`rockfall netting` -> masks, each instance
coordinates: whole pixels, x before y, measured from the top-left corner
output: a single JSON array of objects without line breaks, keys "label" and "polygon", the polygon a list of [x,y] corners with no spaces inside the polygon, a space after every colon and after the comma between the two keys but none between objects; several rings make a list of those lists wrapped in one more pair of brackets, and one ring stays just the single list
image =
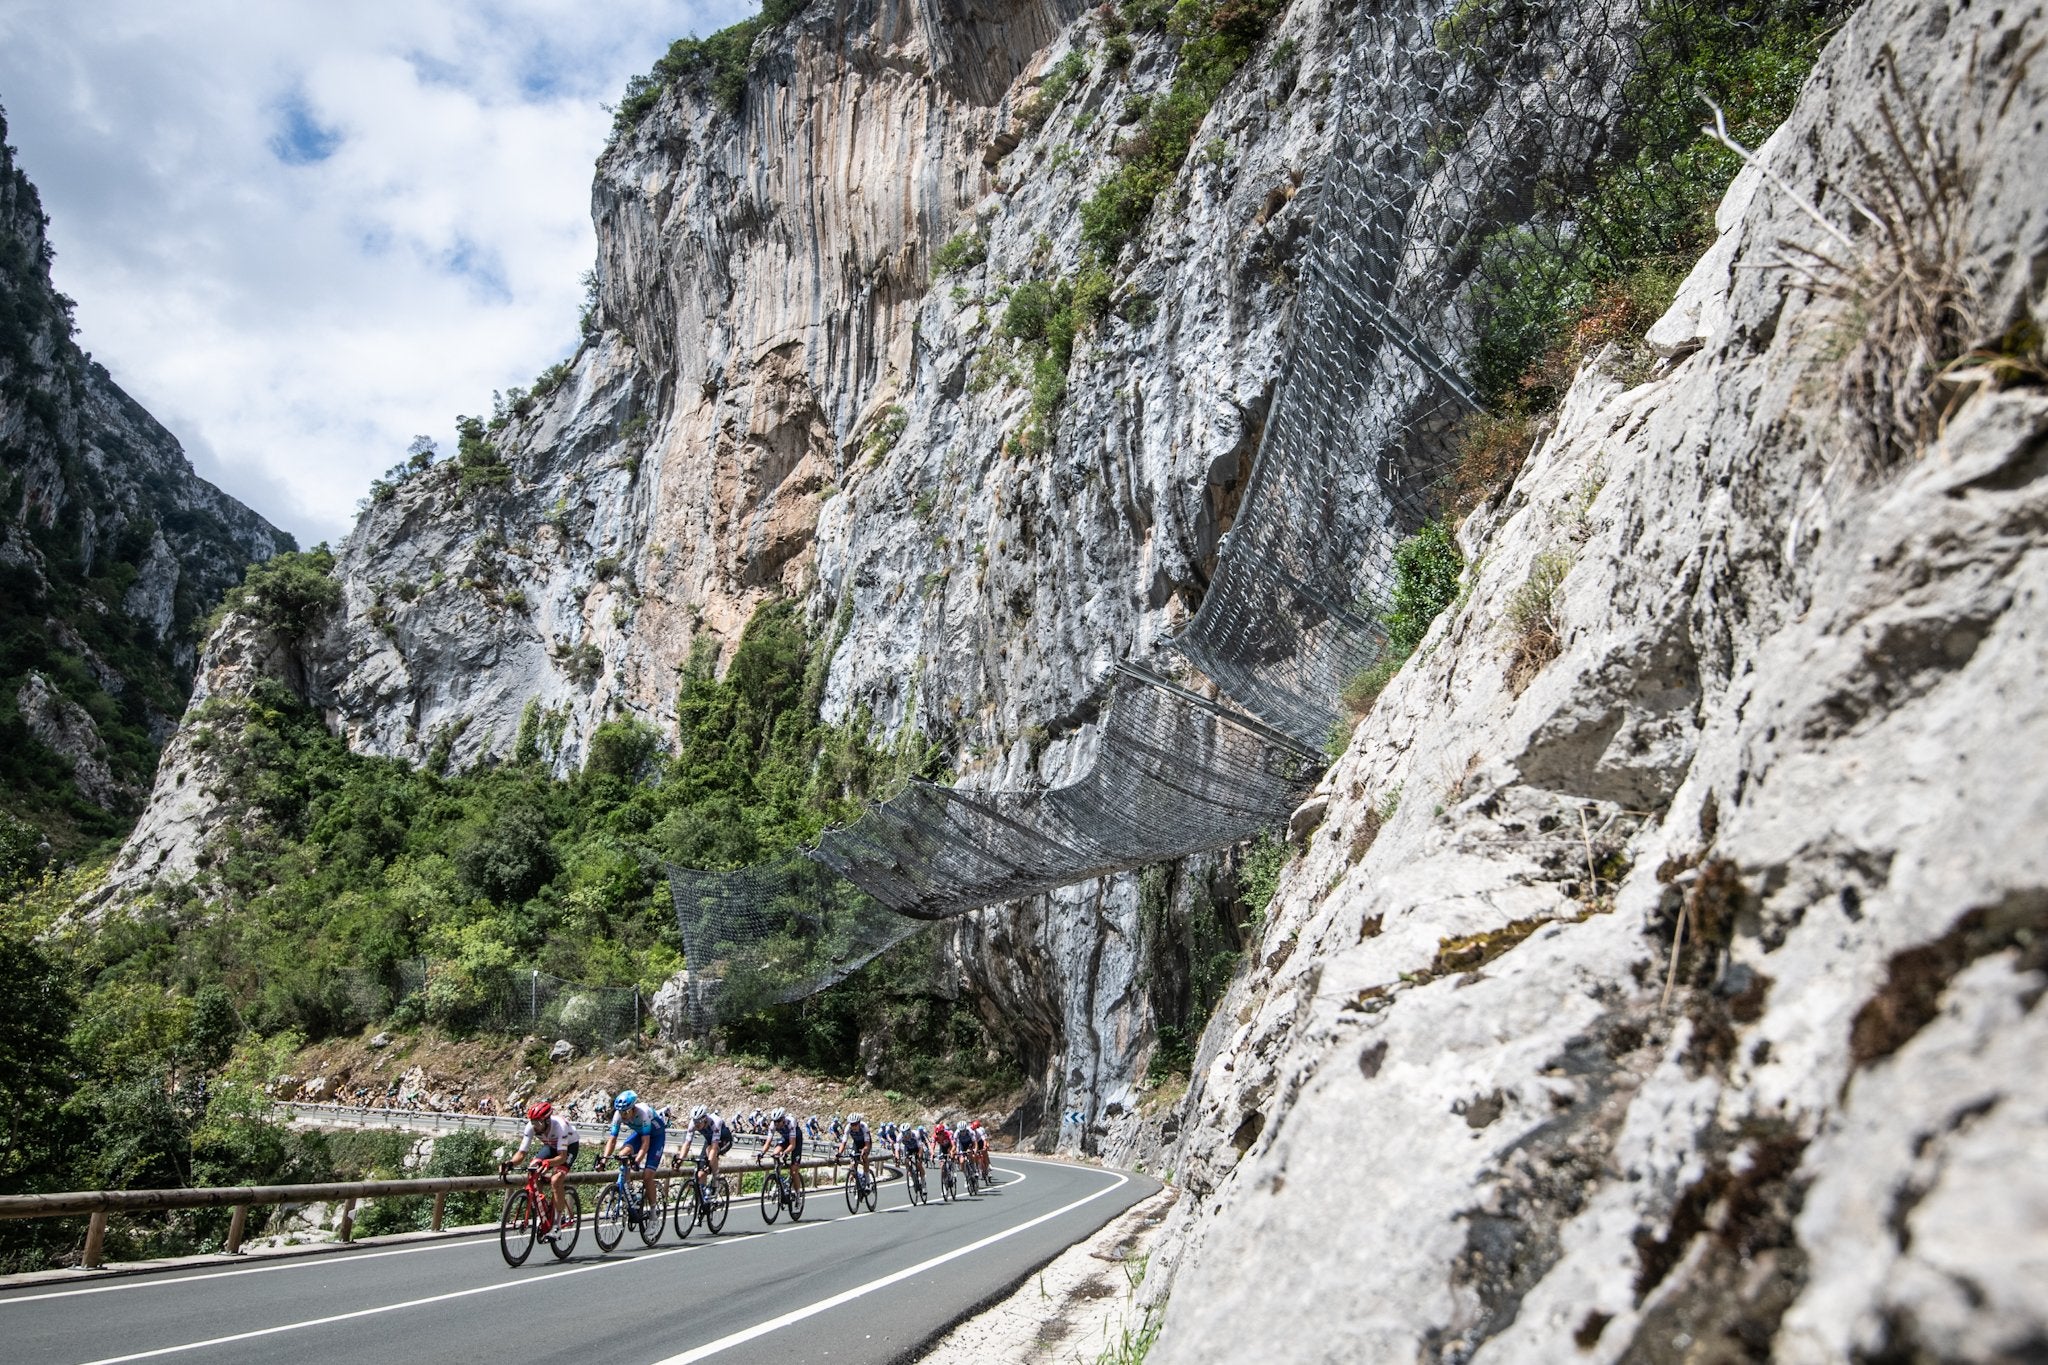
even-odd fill
[{"label": "rockfall netting", "polygon": [[1464,0],[1361,7],[1329,156],[1310,185],[1316,218],[1301,276],[1290,347],[1245,494],[1198,612],[1171,645],[1214,684],[1224,701],[1211,702],[1128,665],[1111,677],[1092,767],[1077,783],[1045,790],[988,792],[915,785],[786,863],[721,874],[672,869],[671,884],[691,971],[692,1017],[700,1028],[728,1008],[796,998],[835,982],[927,921],[1159,861],[1239,844],[1282,821],[1316,779],[1346,684],[1384,657],[1397,544],[1440,510],[1461,427],[1549,346],[1560,308],[1590,304],[1607,262],[1632,249],[1579,209],[1599,173],[1677,148],[1650,146],[1628,100],[1659,64],[1683,63],[1693,27],[1724,12],[1685,4]]},{"label": "rockfall netting", "polygon": [[420,1016],[453,1029],[535,1034],[550,1042],[566,1038],[586,1053],[637,1037],[649,1003],[635,987],[599,986],[574,982],[534,969],[475,970],[458,963],[409,958],[378,969],[354,969],[340,974],[340,990],[357,1018],[366,1023],[385,1020],[402,1007],[414,1008]]}]

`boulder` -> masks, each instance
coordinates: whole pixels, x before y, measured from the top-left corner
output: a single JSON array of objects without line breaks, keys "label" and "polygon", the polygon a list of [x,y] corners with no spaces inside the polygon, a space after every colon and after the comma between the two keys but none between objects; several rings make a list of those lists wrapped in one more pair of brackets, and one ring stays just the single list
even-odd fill
[{"label": "boulder", "polygon": [[562,1063],[570,1060],[574,1053],[574,1046],[568,1039],[558,1039],[551,1047],[549,1053],[550,1061],[557,1063]]},{"label": "boulder", "polygon": [[382,1049],[390,1046],[393,1041],[389,1033],[380,1031],[369,1040],[367,1045],[373,1049]]}]

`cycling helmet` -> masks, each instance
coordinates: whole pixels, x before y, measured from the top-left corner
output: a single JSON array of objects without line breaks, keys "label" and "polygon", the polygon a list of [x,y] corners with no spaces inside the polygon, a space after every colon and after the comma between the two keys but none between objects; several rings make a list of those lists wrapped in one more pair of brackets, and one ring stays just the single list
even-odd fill
[{"label": "cycling helmet", "polygon": [[975,1119],[970,1126],[976,1131],[979,1132],[983,1130],[983,1123],[980,1119]]},{"label": "cycling helmet", "polygon": [[638,1101],[637,1093],[629,1089],[621,1092],[616,1096],[613,1102],[614,1111],[624,1111],[634,1106]]},{"label": "cycling helmet", "polygon": [[526,1110],[526,1117],[530,1122],[537,1123],[546,1121],[552,1114],[553,1108],[550,1102],[544,1100],[535,1103]]},{"label": "cycling helmet", "polygon": [[785,1119],[787,1115],[785,1108],[777,1107],[772,1112],[769,1117],[773,1122],[779,1122]]},{"label": "cycling helmet", "polygon": [[849,1124],[865,1124],[865,1118],[863,1114],[859,1112],[855,1112],[849,1115],[848,1120]]},{"label": "cycling helmet", "polygon": [[693,1124],[706,1118],[708,1114],[708,1110],[706,1106],[700,1104],[693,1107],[691,1112],[690,1119]]}]

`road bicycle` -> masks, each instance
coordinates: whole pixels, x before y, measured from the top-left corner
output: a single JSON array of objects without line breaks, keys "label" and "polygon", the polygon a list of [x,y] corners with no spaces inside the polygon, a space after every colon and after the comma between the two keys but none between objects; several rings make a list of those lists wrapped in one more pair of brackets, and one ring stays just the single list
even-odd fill
[{"label": "road bicycle", "polygon": [[967,1192],[971,1196],[978,1196],[982,1186],[982,1181],[977,1158],[970,1154],[963,1159]]},{"label": "road bicycle", "polygon": [[789,1210],[792,1222],[800,1220],[804,1207],[804,1191],[792,1181],[787,1173],[784,1158],[773,1157],[770,1170],[764,1175],[760,1196],[760,1209],[765,1222],[771,1224],[775,1223],[785,1207]]},{"label": "road bicycle", "polygon": [[546,1184],[543,1177],[549,1166],[543,1161],[529,1164],[524,1187],[508,1193],[500,1219],[500,1249],[508,1265],[517,1268],[529,1257],[536,1240],[545,1241],[556,1259],[565,1259],[572,1253],[580,1234],[580,1201],[574,1186],[565,1186],[562,1193],[563,1213],[558,1219],[550,1209]]},{"label": "road bicycle", "polygon": [[672,1197],[674,1226],[678,1239],[687,1238],[691,1230],[700,1223],[707,1227],[714,1236],[721,1233],[726,1220],[731,1199],[731,1187],[727,1177],[720,1173],[714,1180],[707,1180],[708,1160],[700,1154],[695,1163],[695,1176],[684,1189]]},{"label": "road bicycle", "polygon": [[929,1196],[925,1175],[925,1162],[922,1155],[911,1155],[904,1158],[904,1172],[907,1201],[913,1206],[928,1203]]},{"label": "road bicycle", "polygon": [[869,1211],[875,1210],[877,1199],[876,1183],[872,1174],[857,1160],[849,1171],[844,1183],[844,1195],[849,1213],[857,1213],[864,1207]]},{"label": "road bicycle", "polygon": [[599,1195],[593,1212],[593,1233],[601,1252],[610,1253],[620,1244],[629,1226],[636,1226],[644,1243],[652,1247],[659,1241],[667,1221],[666,1182],[657,1182],[654,1202],[650,1206],[639,1189],[637,1180],[628,1178],[638,1169],[630,1157],[620,1156],[616,1181]]},{"label": "road bicycle", "polygon": [[941,1159],[940,1185],[942,1201],[948,1203],[953,1202],[960,1197],[956,1169],[956,1158],[948,1152]]}]

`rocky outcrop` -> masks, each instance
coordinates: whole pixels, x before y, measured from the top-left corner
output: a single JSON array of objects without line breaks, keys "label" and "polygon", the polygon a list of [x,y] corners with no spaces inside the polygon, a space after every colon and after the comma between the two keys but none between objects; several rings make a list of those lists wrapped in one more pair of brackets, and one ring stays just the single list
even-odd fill
[{"label": "rocky outcrop", "polygon": [[[1087,769],[1109,664],[1149,653],[1196,605],[1241,491],[1277,370],[1347,22],[1337,7],[1305,0],[1270,35],[1285,61],[1253,61],[1218,101],[1172,198],[1119,264],[1107,313],[1084,328],[1059,412],[1034,416],[1030,361],[1001,326],[1015,285],[1076,278],[1084,263],[1074,205],[1114,161],[1111,147],[1173,77],[1173,46],[1163,34],[1135,35],[1126,65],[1103,58],[1104,23],[1067,4],[1019,3],[961,12],[819,7],[762,40],[737,114],[685,81],[668,92],[601,159],[592,201],[601,247],[593,330],[575,356],[473,433],[463,453],[380,486],[339,557],[345,607],[305,651],[305,694],[358,751],[469,764],[510,753],[529,714],[559,772],[574,771],[596,724],[621,713],[672,726],[676,671],[702,636],[728,650],[761,601],[795,595],[836,648],[822,691],[828,720],[866,709],[890,733],[914,728],[941,745],[970,786],[1053,784]],[[1084,1114],[1065,1138],[1090,1147],[1130,1113],[1157,1030],[1142,976],[1141,889],[1131,876],[996,913],[955,929],[947,950],[998,1030],[1029,1061],[1049,1138],[1069,1108]],[[208,818],[185,756],[166,766],[122,869],[191,867]],[[934,279],[939,246],[965,234],[981,258]]]},{"label": "rocky outcrop", "polygon": [[[70,795],[105,814],[97,835],[116,832],[151,778],[155,752],[183,710],[195,665],[197,623],[250,563],[290,546],[290,538],[195,474],[176,439],[118,387],[73,341],[69,302],[51,284],[48,225],[34,187],[16,164],[0,118],[0,460],[7,496],[0,517],[0,623],[13,673],[0,681],[0,742],[18,753],[9,773],[22,815],[38,825],[69,821]],[[39,771],[35,758],[55,754],[57,767]],[[77,842],[62,827],[55,830],[61,844]]]},{"label": "rocky outcrop", "polygon": [[135,795],[116,781],[106,763],[104,744],[89,712],[61,696],[40,672],[29,672],[13,699],[29,735],[51,753],[72,766],[73,781],[80,794],[97,805],[110,808]]},{"label": "rocky outcrop", "polygon": [[[2048,1106],[2038,1071],[2048,935],[2048,717],[2040,687],[2048,605],[2048,397],[2019,378],[2038,357],[2048,233],[2039,181],[2048,80],[2032,56],[2048,29],[2041,9],[1873,0],[1833,42],[1792,117],[1723,205],[1721,237],[1653,337],[1675,357],[1658,377],[1625,389],[1612,364],[1589,367],[1506,499],[1467,521],[1470,588],[1372,710],[1325,781],[1323,819],[1283,881],[1256,958],[1205,1035],[1174,1161],[1187,1187],[1146,1287],[1166,1307],[1159,1361],[1236,1360],[1244,1340],[1283,1341],[1294,1360],[2019,1360],[2041,1349],[2047,1187],[2036,1159]],[[1901,464],[1875,438],[1864,380],[1922,341],[1935,360],[1988,348],[1929,396],[1933,442]],[[1913,336],[1871,331],[1868,290],[1901,266],[1951,286],[1952,312]],[[1918,213],[1883,206],[1884,180],[1930,187]]]}]

